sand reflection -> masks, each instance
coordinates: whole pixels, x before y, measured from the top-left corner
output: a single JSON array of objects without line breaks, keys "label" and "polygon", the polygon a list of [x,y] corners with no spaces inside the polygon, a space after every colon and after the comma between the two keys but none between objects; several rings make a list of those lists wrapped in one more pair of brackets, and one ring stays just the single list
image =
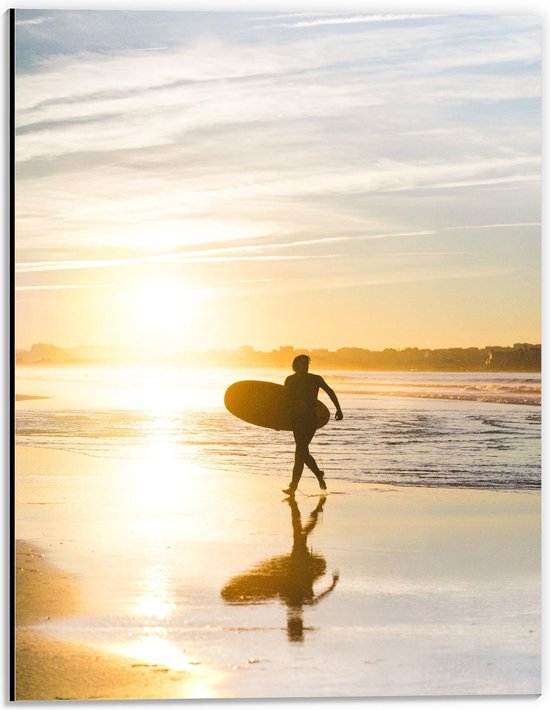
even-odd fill
[{"label": "sand reflection", "polygon": [[287,639],[292,642],[303,642],[305,629],[303,615],[304,607],[316,605],[335,588],[339,578],[338,570],[332,573],[332,579],[322,592],[314,591],[314,584],[324,576],[326,571],[326,559],[320,554],[308,549],[308,537],[314,529],[327,501],[326,496],[320,496],[318,503],[311,513],[305,525],[303,525],[300,510],[294,497],[288,499],[291,515],[293,542],[292,551],[289,555],[276,556],[259,563],[246,572],[231,579],[221,590],[221,596],[228,604],[256,604],[278,599],[287,606]]},{"label": "sand reflection", "polygon": [[204,510],[204,500],[212,494],[205,471],[191,457],[182,457],[170,431],[174,423],[168,401],[164,399],[157,409],[149,412],[151,416],[144,428],[143,455],[139,460],[125,465],[125,473],[112,482],[116,492],[112,505],[124,511],[121,528],[113,527],[110,532],[119,552],[128,553],[120,568],[112,571],[116,599],[128,599],[126,621],[131,639],[107,643],[107,651],[131,659],[132,668],[146,668],[174,682],[174,691],[181,684],[181,697],[217,697],[215,687],[222,675],[185,650],[180,634],[178,613],[178,567],[174,565],[176,551],[182,549],[183,542],[189,544],[204,537],[209,522],[202,516],[202,520],[197,511]]},{"label": "sand reflection", "polygon": [[169,576],[167,572],[166,565],[155,565],[146,570],[141,585],[143,591],[138,597],[133,612],[138,616],[159,621],[166,620],[174,609],[173,593],[169,584]]}]

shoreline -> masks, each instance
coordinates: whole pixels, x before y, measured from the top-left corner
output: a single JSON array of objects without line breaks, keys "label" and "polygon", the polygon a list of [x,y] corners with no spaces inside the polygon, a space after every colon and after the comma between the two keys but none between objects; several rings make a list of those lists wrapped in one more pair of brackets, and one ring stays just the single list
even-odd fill
[{"label": "shoreline", "polygon": [[[410,489],[426,491],[449,491],[491,493],[516,493],[530,495],[541,495],[542,489],[542,481],[537,485],[521,487],[499,485],[488,486],[478,485],[474,486],[451,484],[447,485],[439,484],[429,484],[417,482],[410,482],[364,481],[331,477],[332,485],[357,487],[357,490],[377,490],[384,489],[397,491],[401,490],[406,491]],[[83,461],[89,460],[88,469],[101,461],[115,461],[116,459],[105,454],[92,454],[82,451],[64,448],[60,445],[45,447],[31,443],[18,443],[16,447],[16,453],[20,451],[30,451],[39,452],[48,459],[56,454],[81,457]],[[262,477],[272,481],[273,489],[276,493],[289,485],[288,477],[281,478],[279,474],[258,474]],[[255,474],[249,473],[239,474],[248,479],[255,478]],[[209,473],[215,473],[216,469],[208,467]],[[301,483],[307,480],[307,471]],[[280,478],[280,486],[274,482]],[[314,485],[310,479],[309,487]],[[300,495],[300,488],[297,493]]]}]

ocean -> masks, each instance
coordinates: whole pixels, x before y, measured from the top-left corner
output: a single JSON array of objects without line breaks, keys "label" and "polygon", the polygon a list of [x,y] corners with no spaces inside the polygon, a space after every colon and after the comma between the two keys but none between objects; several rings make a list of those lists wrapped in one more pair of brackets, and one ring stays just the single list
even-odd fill
[{"label": "ocean", "polygon": [[[539,373],[472,373],[350,372],[335,371],[321,373],[338,394],[345,415],[342,422],[333,421],[317,433],[310,448],[331,485],[344,485],[348,480],[405,486],[527,490],[540,488],[541,380]],[[245,379],[267,380],[282,383],[288,373],[281,370],[238,370],[137,367],[26,367],[17,370],[17,394],[44,398],[18,401],[16,416],[17,445],[79,452],[94,457],[143,460],[160,451],[173,460],[191,458],[203,468],[268,476],[291,473],[294,444],[290,433],[263,429],[241,422],[226,411],[223,405],[224,390],[234,381]]]}]

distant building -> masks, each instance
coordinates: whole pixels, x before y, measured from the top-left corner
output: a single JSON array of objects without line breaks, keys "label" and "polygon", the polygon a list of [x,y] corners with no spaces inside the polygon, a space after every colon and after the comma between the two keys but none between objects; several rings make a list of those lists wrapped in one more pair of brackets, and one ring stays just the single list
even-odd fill
[{"label": "distant building", "polygon": [[509,371],[513,370],[524,371],[540,371],[541,365],[541,344],[534,345],[523,343],[515,343],[513,348],[495,347],[488,348],[488,355],[485,364],[489,369],[496,370],[504,370]]}]

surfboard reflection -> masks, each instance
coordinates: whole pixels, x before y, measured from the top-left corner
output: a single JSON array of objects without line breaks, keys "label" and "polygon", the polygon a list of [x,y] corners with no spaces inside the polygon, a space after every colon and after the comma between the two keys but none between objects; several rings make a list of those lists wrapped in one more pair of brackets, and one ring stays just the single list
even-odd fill
[{"label": "surfboard reflection", "polygon": [[314,606],[334,590],[339,578],[339,572],[333,572],[331,581],[325,590],[316,594],[312,586],[326,573],[326,561],[323,556],[310,550],[307,544],[308,537],[314,529],[326,502],[326,496],[321,496],[315,508],[310,514],[306,524],[302,525],[301,514],[298,505],[293,497],[288,499],[291,512],[293,544],[291,554],[273,557],[259,563],[246,572],[231,579],[221,590],[221,595],[225,602],[232,604],[256,604],[273,600],[278,598],[287,606],[287,639],[292,642],[303,642],[304,633],[303,606]]}]

